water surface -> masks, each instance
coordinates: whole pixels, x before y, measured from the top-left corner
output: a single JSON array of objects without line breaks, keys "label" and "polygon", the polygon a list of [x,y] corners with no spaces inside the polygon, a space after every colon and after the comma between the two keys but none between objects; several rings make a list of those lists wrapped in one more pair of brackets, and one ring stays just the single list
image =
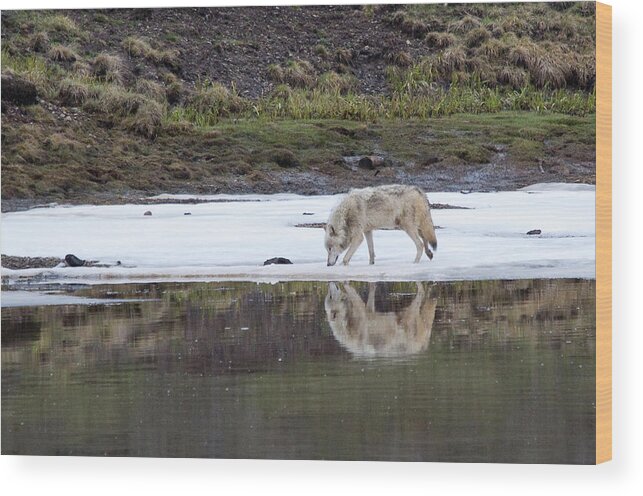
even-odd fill
[{"label": "water surface", "polygon": [[2,308],[2,454],[434,461],[553,463],[594,463],[595,444],[595,280],[537,280],[431,283],[361,283],[291,282],[271,285],[250,283],[174,283],[65,287],[63,292],[79,297],[114,300],[115,304],[65,305]]}]

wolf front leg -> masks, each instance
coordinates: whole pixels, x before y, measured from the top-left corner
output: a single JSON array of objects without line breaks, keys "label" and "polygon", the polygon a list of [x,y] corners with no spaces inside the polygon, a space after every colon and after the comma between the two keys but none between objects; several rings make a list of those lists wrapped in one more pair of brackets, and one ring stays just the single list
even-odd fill
[{"label": "wolf front leg", "polygon": [[365,236],[367,243],[369,254],[369,264],[374,264],[375,256],[373,242],[373,235],[372,231],[367,231],[366,233],[365,231]]},{"label": "wolf front leg", "polygon": [[343,259],[343,264],[347,266],[350,260],[357,249],[361,244],[363,239],[363,234],[360,232],[359,236],[355,236],[351,241],[348,249]]}]

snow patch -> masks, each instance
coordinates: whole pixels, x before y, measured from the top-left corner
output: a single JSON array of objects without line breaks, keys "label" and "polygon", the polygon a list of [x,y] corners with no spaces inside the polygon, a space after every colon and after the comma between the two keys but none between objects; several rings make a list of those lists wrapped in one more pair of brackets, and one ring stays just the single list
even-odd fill
[{"label": "snow patch", "polygon": [[[96,268],[92,267],[14,270],[2,269],[3,277],[10,281],[25,277],[36,277],[43,280],[127,281],[138,280],[230,280],[235,279],[263,281],[292,280],[436,280],[541,278],[546,277],[595,278],[595,191],[586,188],[546,189],[536,190],[488,193],[429,193],[430,201],[467,207],[471,210],[433,210],[432,214],[437,233],[439,249],[431,262],[425,258],[418,264],[412,263],[415,253],[414,243],[402,231],[375,231],[374,236],[376,264],[369,266],[366,243],[359,247],[349,266],[326,267],[323,229],[294,227],[301,223],[325,222],[331,210],[343,196],[259,195],[214,195],[200,198],[225,198],[229,201],[215,203],[57,207],[2,214],[2,254],[25,256],[63,256],[68,253],[109,264],[120,260],[125,267]],[[262,265],[266,259],[279,256],[289,258],[294,265]],[[542,236],[527,236],[526,231],[541,228]],[[149,209],[153,216],[142,215]],[[251,198],[261,201],[242,201]]]},{"label": "snow patch", "polygon": [[595,192],[595,185],[580,183],[539,183],[531,185],[521,188],[521,191],[537,191],[541,192],[548,191],[590,191]]}]

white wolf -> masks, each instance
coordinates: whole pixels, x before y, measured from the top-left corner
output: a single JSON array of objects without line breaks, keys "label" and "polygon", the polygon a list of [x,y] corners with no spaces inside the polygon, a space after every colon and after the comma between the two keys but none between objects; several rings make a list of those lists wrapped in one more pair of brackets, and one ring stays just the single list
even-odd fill
[{"label": "white wolf", "polygon": [[328,253],[327,266],[335,265],[340,254],[347,250],[342,263],[347,265],[365,236],[369,252],[369,263],[374,264],[375,255],[373,245],[372,231],[376,229],[400,229],[406,232],[415,243],[417,250],[415,263],[420,262],[423,249],[430,260],[434,256],[428,245],[436,249],[437,241],[427,198],[423,191],[416,187],[400,185],[388,185],[352,190],[331,213],[325,228],[325,245]]}]

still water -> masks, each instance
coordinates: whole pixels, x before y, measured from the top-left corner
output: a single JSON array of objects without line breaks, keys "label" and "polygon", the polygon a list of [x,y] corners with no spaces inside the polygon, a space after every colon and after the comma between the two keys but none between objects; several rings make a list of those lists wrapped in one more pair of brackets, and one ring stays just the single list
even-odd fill
[{"label": "still water", "polygon": [[173,283],[64,287],[75,296],[115,299],[120,303],[2,308],[2,454],[374,460],[552,463],[594,463],[595,444],[595,280],[537,280],[430,283],[360,283],[292,282],[276,284],[234,283]]}]

